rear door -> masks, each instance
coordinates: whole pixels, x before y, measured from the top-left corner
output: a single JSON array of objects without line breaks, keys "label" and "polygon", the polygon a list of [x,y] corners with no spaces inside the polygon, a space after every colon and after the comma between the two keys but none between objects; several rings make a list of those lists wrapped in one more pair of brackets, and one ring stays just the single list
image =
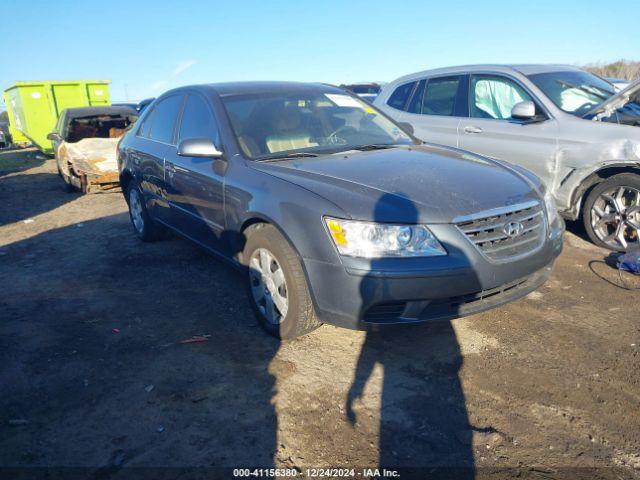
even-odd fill
[{"label": "rear door", "polygon": [[[498,74],[474,74],[470,76],[469,89],[469,117],[460,124],[460,148],[491,157],[520,165],[534,172],[546,183],[552,182],[552,172],[548,170],[549,159],[555,155],[557,142],[557,123],[542,106],[538,99],[514,78]],[[515,104],[522,101],[533,101],[536,105],[536,112],[544,120],[534,123],[522,122],[511,118],[511,110]]]},{"label": "rear door", "polygon": [[409,123],[413,128],[415,136],[424,141],[455,147],[458,147],[458,127],[463,118],[467,116],[467,106],[466,97],[467,75],[446,75],[448,76],[431,77],[420,81],[411,98],[405,112],[400,117],[399,121]]},{"label": "rear door", "polygon": [[138,179],[147,203],[147,208],[151,215],[170,225],[173,223],[171,218],[165,182],[164,158],[170,148],[175,148],[175,133],[176,121],[184,101],[184,94],[174,94],[160,100],[144,118],[136,134],[136,138],[127,154],[128,154],[138,173]]},{"label": "rear door", "polygon": [[[168,150],[166,155],[165,172],[168,195],[172,210],[179,219],[179,227],[186,235],[203,244],[216,250],[220,250],[220,240],[224,227],[224,199],[223,194],[224,168],[215,168],[225,166],[225,160],[207,158],[182,156],[178,155],[176,146]],[[177,131],[177,143],[185,139],[200,138],[210,138],[220,150],[220,138],[216,118],[208,100],[198,92],[189,92]]]}]

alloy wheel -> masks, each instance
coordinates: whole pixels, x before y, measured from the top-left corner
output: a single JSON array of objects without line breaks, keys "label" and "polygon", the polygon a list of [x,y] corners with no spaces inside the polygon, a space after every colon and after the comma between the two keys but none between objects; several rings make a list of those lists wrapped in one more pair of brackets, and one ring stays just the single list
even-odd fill
[{"label": "alloy wheel", "polygon": [[283,321],[287,314],[289,303],[286,281],[283,270],[274,255],[267,248],[258,248],[252,253],[249,263],[249,272],[252,296],[258,308],[270,324],[279,324]]},{"label": "alloy wheel", "polygon": [[640,190],[627,186],[617,186],[600,194],[591,208],[591,224],[594,232],[599,239],[613,249],[626,249],[632,244],[640,245]]}]

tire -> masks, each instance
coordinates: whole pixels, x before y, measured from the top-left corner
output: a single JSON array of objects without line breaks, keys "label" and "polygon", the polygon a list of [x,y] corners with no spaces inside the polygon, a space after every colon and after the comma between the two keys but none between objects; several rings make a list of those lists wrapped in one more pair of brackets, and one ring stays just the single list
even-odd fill
[{"label": "tire", "polygon": [[632,248],[640,247],[640,228],[640,175],[629,173],[622,173],[611,177],[598,184],[591,190],[583,204],[582,215],[585,229],[590,239],[594,244],[613,251],[626,251]]},{"label": "tire", "polygon": [[58,167],[58,173],[63,182],[63,191],[67,193],[72,193],[77,191],[76,187],[72,184],[71,183],[69,179],[61,170],[59,166]]},{"label": "tire", "polygon": [[[305,334],[317,328],[321,325],[315,313],[306,279],[298,255],[289,243],[274,226],[266,224],[258,224],[247,231],[247,239],[243,253],[243,259],[248,269],[246,280],[249,300],[260,324],[265,331],[276,338],[291,339]],[[266,276],[262,275],[261,269],[265,251],[275,262],[269,262],[269,270],[273,270]],[[287,306],[285,315],[278,309],[278,297],[286,299]],[[267,312],[269,297],[274,308],[271,321]],[[284,283],[273,289],[280,278],[279,270],[283,273]],[[269,286],[278,293],[272,294],[266,290]],[[272,282],[263,279],[268,276]],[[259,292],[263,288],[262,299]]]},{"label": "tire", "polygon": [[152,220],[147,211],[142,192],[136,182],[132,180],[129,183],[127,190],[127,202],[129,209],[129,215],[134,232],[143,242],[152,242],[158,240],[162,235],[162,228]]}]

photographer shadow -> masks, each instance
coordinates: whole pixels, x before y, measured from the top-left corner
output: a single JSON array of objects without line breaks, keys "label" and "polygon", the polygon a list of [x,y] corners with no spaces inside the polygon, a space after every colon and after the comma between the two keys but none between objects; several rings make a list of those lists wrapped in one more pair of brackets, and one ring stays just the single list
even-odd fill
[{"label": "photographer shadow", "polygon": [[[358,429],[357,400],[366,394],[366,384],[371,378],[377,364],[384,370],[380,396],[378,462],[380,468],[399,469],[403,478],[474,478],[473,429],[469,423],[464,394],[458,373],[464,363],[455,331],[449,321],[438,321],[422,325],[373,327],[368,330],[358,358],[353,381],[347,397],[347,420]],[[386,217],[382,212],[388,208],[390,202],[397,202],[397,196],[384,194],[377,203],[373,218],[382,223]],[[364,277],[361,283],[361,299],[370,298],[370,285]],[[413,223],[418,223],[418,212],[414,203],[407,199],[404,208],[411,208]],[[389,284],[383,282],[378,288],[383,289],[383,298],[393,298]],[[371,271],[378,269],[379,261],[371,262]]]}]

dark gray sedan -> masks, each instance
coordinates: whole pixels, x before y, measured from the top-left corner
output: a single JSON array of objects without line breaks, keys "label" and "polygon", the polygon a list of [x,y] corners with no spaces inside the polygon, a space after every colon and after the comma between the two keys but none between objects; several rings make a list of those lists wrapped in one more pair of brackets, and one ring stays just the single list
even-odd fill
[{"label": "dark gray sedan", "polygon": [[121,181],[135,233],[144,241],[157,240],[166,229],[178,233],[246,272],[249,297],[260,322],[268,332],[284,339],[302,335],[324,322],[352,328],[450,319],[479,312],[522,297],[545,282],[562,247],[563,223],[538,178],[528,171],[455,149],[420,143],[372,106],[340,88],[317,84],[279,83],[232,83],[185,87],[170,91],[155,100],[119,145],[118,160]]}]

